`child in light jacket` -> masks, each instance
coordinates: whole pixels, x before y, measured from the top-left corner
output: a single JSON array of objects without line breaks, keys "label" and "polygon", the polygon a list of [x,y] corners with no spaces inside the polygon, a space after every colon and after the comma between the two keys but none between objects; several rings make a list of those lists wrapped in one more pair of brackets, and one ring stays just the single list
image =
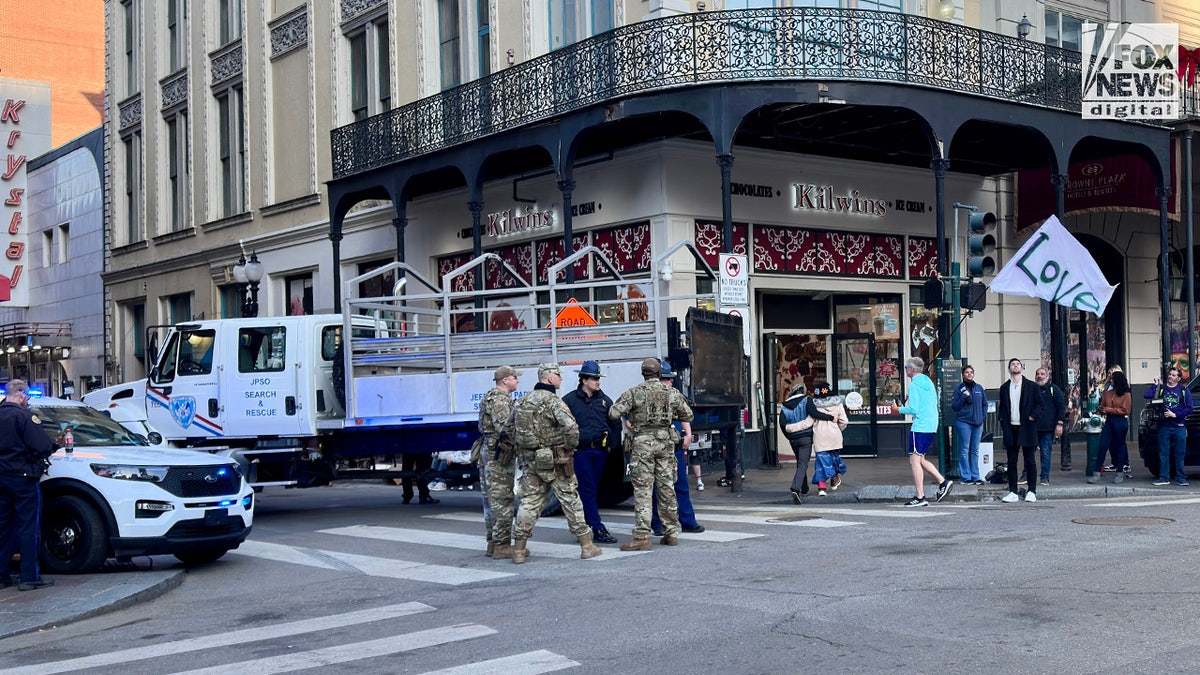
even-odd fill
[{"label": "child in light jacket", "polygon": [[831,419],[817,419],[811,416],[796,423],[786,425],[785,432],[792,433],[811,428],[813,433],[812,441],[814,468],[812,482],[817,484],[819,497],[827,495],[826,488],[837,490],[841,483],[841,476],[847,472],[847,468],[840,454],[843,444],[843,431],[848,424],[848,417],[840,396],[833,393],[831,386],[827,383],[819,383],[814,388],[812,394],[813,402],[818,411]]}]

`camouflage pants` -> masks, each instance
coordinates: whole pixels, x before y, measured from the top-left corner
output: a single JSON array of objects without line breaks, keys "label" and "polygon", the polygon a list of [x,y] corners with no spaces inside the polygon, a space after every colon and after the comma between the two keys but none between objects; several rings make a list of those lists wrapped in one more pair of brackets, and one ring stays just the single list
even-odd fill
[{"label": "camouflage pants", "polygon": [[591,532],[584,517],[582,503],[578,494],[578,483],[573,475],[568,481],[558,477],[554,471],[536,471],[533,465],[532,456],[523,454],[520,460],[523,473],[518,484],[520,503],[513,529],[513,538],[517,540],[529,539],[539,516],[544,507],[548,493],[552,490],[560,502],[571,533],[577,537]]},{"label": "camouflage pants", "polygon": [[629,469],[630,479],[634,489],[635,511],[635,526],[633,532],[635,539],[648,538],[651,532],[654,486],[658,486],[658,510],[664,525],[664,536],[678,535],[680,531],[678,504],[674,489],[674,483],[677,479],[677,463],[673,443],[668,439],[658,439],[648,435],[639,435],[634,438]]},{"label": "camouflage pants", "polygon": [[500,544],[507,544],[511,541],[514,512],[514,488],[516,463],[515,459],[506,465],[495,459],[481,457],[483,488],[484,513],[485,525],[488,529],[488,541]]}]

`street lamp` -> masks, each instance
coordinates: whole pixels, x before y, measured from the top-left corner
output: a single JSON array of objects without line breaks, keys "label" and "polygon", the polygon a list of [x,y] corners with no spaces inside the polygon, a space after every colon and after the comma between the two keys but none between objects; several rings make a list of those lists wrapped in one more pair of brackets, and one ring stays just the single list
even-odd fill
[{"label": "street lamp", "polygon": [[256,252],[252,252],[250,259],[246,260],[244,254],[239,258],[239,263],[232,270],[235,281],[241,285],[240,293],[242,298],[242,316],[248,318],[258,317],[258,291],[259,285],[264,275],[264,267],[257,257]]},{"label": "street lamp", "polygon": [[1018,23],[1016,28],[1018,37],[1023,40],[1027,39],[1032,29],[1032,24],[1028,19],[1027,15],[1023,15],[1022,20]]}]

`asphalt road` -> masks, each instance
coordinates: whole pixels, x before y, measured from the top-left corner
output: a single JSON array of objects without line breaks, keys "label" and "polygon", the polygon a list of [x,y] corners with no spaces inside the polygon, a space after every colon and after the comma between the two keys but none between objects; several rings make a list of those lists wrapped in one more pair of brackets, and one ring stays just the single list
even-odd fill
[{"label": "asphalt road", "polygon": [[[252,540],[217,563],[191,571],[181,586],[155,601],[87,621],[0,641],[0,669],[7,673],[266,673],[305,670],[324,673],[534,673],[558,670],[592,673],[884,673],[963,672],[1001,673],[1197,673],[1196,598],[1191,587],[1200,499],[1069,501],[1006,505],[950,505],[911,510],[890,506],[767,506],[737,503],[704,509],[699,519],[710,531],[683,538],[679,547],[627,555],[608,545],[602,557],[584,562],[561,517],[539,525],[525,566],[484,558],[477,493],[442,492],[440,506],[401,505],[399,489],[373,484],[348,484],[306,491],[269,491],[261,496]],[[610,529],[624,542],[633,516],[629,508],[605,517]]]}]

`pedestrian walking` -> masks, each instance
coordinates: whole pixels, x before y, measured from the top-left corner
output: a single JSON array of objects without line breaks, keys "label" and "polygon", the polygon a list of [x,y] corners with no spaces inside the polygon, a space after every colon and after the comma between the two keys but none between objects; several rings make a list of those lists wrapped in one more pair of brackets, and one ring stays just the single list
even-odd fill
[{"label": "pedestrian walking", "polygon": [[797,465],[790,488],[790,492],[795,504],[801,504],[803,495],[808,494],[809,490],[807,472],[810,459],[814,459],[812,422],[819,419],[832,421],[832,417],[818,410],[812,398],[807,395],[805,383],[801,380],[792,385],[780,412],[780,424],[795,456]]},{"label": "pedestrian walking", "polygon": [[1024,454],[1025,474],[1029,483],[1024,501],[1037,502],[1037,462],[1035,454],[1037,443],[1037,422],[1042,406],[1040,389],[1035,382],[1030,382],[1023,377],[1023,364],[1019,358],[1011,358],[1008,363],[1009,379],[1000,387],[998,406],[998,417],[1007,454],[1007,467],[1009,492],[1002,498],[1002,502],[1011,503],[1019,501],[1017,463],[1020,453]]},{"label": "pedestrian walking", "polygon": [[508,421],[513,407],[512,395],[519,385],[521,372],[509,366],[501,366],[494,371],[495,386],[485,394],[480,403],[478,428],[481,434],[478,449],[478,464],[482,487],[482,500],[487,543],[486,556],[498,559],[512,559],[511,541],[514,512],[514,491],[516,460],[514,449],[511,442],[504,443],[504,448],[500,448],[501,432]]},{"label": "pedestrian walking", "polygon": [[641,365],[642,383],[622,393],[609,411],[611,419],[626,417],[632,439],[632,448],[629,472],[634,489],[635,509],[634,539],[621,546],[622,551],[650,550],[653,486],[658,485],[660,500],[659,507],[664,526],[664,535],[660,541],[661,545],[677,545],[680,526],[678,508],[673,485],[678,476],[674,450],[679,434],[672,425],[673,421],[692,422],[693,413],[682,393],[660,381],[662,366],[658,359],[646,358]]},{"label": "pedestrian walking", "polygon": [[620,447],[621,429],[620,420],[610,420],[608,413],[613,401],[602,391],[600,365],[595,361],[586,361],[578,371],[579,383],[577,388],[565,395],[563,399],[579,426],[579,441],[575,450],[574,463],[579,495],[582,503],[585,519],[592,532],[592,541],[600,543],[617,543],[617,539],[608,532],[599,514],[598,501],[599,488],[611,448]]},{"label": "pedestrian walking", "polygon": [[905,507],[928,507],[924,489],[924,479],[926,475],[933,477],[939,485],[934,500],[940,502],[951,491],[954,482],[944,477],[926,457],[926,453],[932,447],[937,436],[938,416],[938,396],[931,379],[923,373],[924,361],[917,356],[905,360],[904,368],[906,376],[910,378],[908,404],[902,407],[893,403],[893,414],[904,414],[913,416],[906,449],[914,481],[916,496],[905,503]]},{"label": "pedestrian walking", "polygon": [[1035,382],[1037,383],[1042,405],[1037,421],[1038,444],[1040,451],[1040,473],[1039,482],[1043,485],[1050,485],[1050,470],[1053,445],[1063,434],[1067,417],[1066,397],[1062,390],[1051,381],[1048,369],[1040,366],[1035,372]]},{"label": "pedestrian walking", "polygon": [[[688,480],[688,467],[687,454],[690,447],[692,431],[690,422],[676,420],[672,424],[681,439],[674,446],[677,469],[677,477],[673,485],[678,508],[680,527],[684,533],[700,533],[705,531],[704,527],[698,523],[693,505],[691,501]],[[663,536],[663,525],[658,509],[657,486],[655,486],[653,502],[653,512],[651,524],[652,533],[656,536]],[[663,360],[660,381],[673,389],[675,375],[669,362]]]},{"label": "pedestrian walking", "polygon": [[531,393],[515,405],[511,422],[503,429],[515,445],[522,474],[519,483],[520,505],[513,530],[513,563],[523,564],[528,556],[527,542],[542,510],[548,493],[552,490],[560,502],[571,533],[576,536],[581,548],[581,559],[587,559],[601,555],[602,550],[593,544],[591,534],[583,514],[573,467],[573,455],[579,439],[579,427],[566,405],[556,394],[563,379],[558,364],[541,364],[538,369],[538,382]]},{"label": "pedestrian walking", "polygon": [[1181,383],[1182,372],[1179,368],[1172,366],[1167,369],[1167,380],[1165,386],[1160,377],[1155,377],[1154,386],[1147,390],[1145,398],[1161,400],[1162,411],[1158,431],[1158,448],[1160,463],[1159,474],[1153,485],[1169,485],[1173,471],[1175,480],[1179,486],[1189,486],[1185,470],[1186,442],[1187,434],[1186,419],[1194,410],[1193,402],[1188,388]]},{"label": "pedestrian walking", "polygon": [[986,392],[975,380],[975,371],[972,366],[966,365],[961,368],[962,380],[956,387],[952,397],[951,406],[955,413],[955,436],[958,448],[958,465],[960,478],[964,485],[983,485],[979,464],[979,452],[987,406]]},{"label": "pedestrian walking", "polygon": [[810,424],[813,432],[812,445],[814,452],[814,466],[812,482],[818,485],[818,496],[827,496],[827,489],[836,490],[840,487],[842,476],[848,472],[840,453],[844,443],[842,431],[848,426],[848,417],[840,396],[834,393],[829,383],[818,383],[814,388],[812,396],[816,412],[824,416],[819,418],[815,415],[809,415],[807,421],[802,421],[799,425]]},{"label": "pedestrian walking", "polygon": [[403,473],[402,482],[402,504],[409,504],[413,497],[413,488],[415,483],[419,496],[419,504],[436,504],[441,501],[430,496],[428,472],[432,467],[432,454],[427,452],[403,453],[401,468]]},{"label": "pedestrian walking", "polygon": [[15,539],[21,556],[18,588],[21,592],[55,585],[53,580],[41,576],[38,566],[40,499],[39,479],[45,473],[46,463],[54,450],[54,442],[42,427],[39,418],[28,409],[30,399],[26,382],[18,379],[7,382],[4,399],[0,406],[0,540],[4,566],[0,568],[0,585],[12,586],[9,563],[11,557],[10,544]]}]

